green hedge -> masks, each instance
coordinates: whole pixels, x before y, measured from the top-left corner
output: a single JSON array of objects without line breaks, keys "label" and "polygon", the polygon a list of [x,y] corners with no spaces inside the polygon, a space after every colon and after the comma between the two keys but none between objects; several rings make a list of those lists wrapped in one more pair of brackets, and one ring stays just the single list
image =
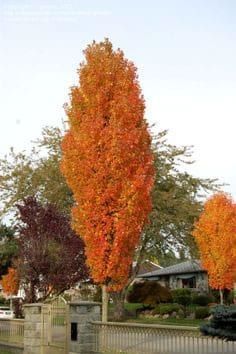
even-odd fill
[{"label": "green hedge", "polygon": [[185,306],[189,305],[191,302],[191,293],[190,289],[182,288],[184,289],[180,288],[182,289],[175,289],[171,291],[172,299],[173,297],[173,302]]},{"label": "green hedge", "polygon": [[197,295],[199,294],[192,294],[191,303],[194,304],[201,306],[206,306],[210,303],[213,302],[214,298],[209,295],[203,294]]},{"label": "green hedge", "polygon": [[179,312],[177,311],[182,310],[182,306],[178,304],[172,303],[168,303],[170,304],[160,304],[154,308],[156,309],[153,310],[153,314],[159,314],[161,315],[166,314],[170,314],[174,312]]},{"label": "green hedge", "polygon": [[208,307],[196,307],[195,312],[195,318],[198,319],[204,319],[210,315],[210,311]]}]

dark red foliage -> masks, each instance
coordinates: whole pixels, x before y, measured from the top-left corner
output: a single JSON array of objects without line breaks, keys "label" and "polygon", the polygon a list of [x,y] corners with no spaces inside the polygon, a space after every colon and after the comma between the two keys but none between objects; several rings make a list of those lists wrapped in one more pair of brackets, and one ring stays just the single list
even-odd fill
[{"label": "dark red foliage", "polygon": [[128,294],[127,298],[128,302],[133,303],[141,303],[151,305],[155,305],[159,303],[166,302],[170,302],[172,298],[171,294],[169,289],[160,285],[157,281],[141,281],[143,282],[138,282],[134,283],[132,289]]},{"label": "dark red foliage", "polygon": [[22,205],[17,205],[20,213],[20,222],[18,227],[19,237],[18,241],[19,245],[19,251],[18,268],[21,284],[26,293],[26,302],[33,302],[44,299],[51,294],[58,294],[74,285],[75,283],[88,277],[88,272],[85,264],[84,243],[82,239],[77,236],[70,226],[70,221],[68,217],[59,212],[54,205],[50,204],[43,206],[33,197],[29,197],[23,201]]}]

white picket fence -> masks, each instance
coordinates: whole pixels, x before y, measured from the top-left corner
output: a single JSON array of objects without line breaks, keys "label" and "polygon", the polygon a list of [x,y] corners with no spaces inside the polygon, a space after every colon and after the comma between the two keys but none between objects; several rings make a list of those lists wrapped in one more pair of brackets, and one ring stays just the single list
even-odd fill
[{"label": "white picket fence", "polygon": [[236,342],[222,340],[210,337],[202,336],[198,328],[194,327],[158,325],[133,324],[127,323],[115,323],[109,322],[105,323],[99,322],[94,322],[93,324],[96,336],[95,352],[112,354],[121,353],[126,354],[130,353],[135,354],[150,354],[154,353],[165,354],[210,354],[224,354],[236,353]]}]

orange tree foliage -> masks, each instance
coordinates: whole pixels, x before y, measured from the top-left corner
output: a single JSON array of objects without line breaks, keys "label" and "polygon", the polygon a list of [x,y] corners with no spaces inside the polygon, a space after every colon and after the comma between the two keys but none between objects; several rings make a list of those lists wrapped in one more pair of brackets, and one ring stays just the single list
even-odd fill
[{"label": "orange tree foliage", "polygon": [[202,213],[199,219],[195,224],[195,228],[193,234],[197,242],[200,252],[201,259],[203,267],[208,271],[209,279],[209,283],[212,288],[219,289],[232,288],[233,284],[236,280],[236,204],[232,201],[230,197],[223,193],[220,193],[215,195],[206,202]]},{"label": "orange tree foliage", "polygon": [[8,268],[8,273],[2,277],[2,281],[1,281],[4,292],[8,295],[16,295],[18,291],[19,287],[19,280],[18,275],[16,269],[12,268]]},{"label": "orange tree foliage", "polygon": [[72,88],[70,105],[65,106],[69,122],[69,130],[62,143],[63,156],[62,163],[62,171],[65,176],[69,186],[73,192],[76,203],[72,210],[73,225],[76,231],[85,240],[87,260],[94,281],[108,286],[108,290],[120,290],[126,283],[135,248],[138,244],[141,232],[151,208],[150,192],[152,188],[154,172],[153,163],[153,157],[150,146],[151,141],[144,115],[145,104],[138,81],[135,67],[133,63],[127,60],[121,50],[114,51],[110,42],[106,40],[100,43],[93,42],[84,52],[86,60],[79,68],[79,85]]}]

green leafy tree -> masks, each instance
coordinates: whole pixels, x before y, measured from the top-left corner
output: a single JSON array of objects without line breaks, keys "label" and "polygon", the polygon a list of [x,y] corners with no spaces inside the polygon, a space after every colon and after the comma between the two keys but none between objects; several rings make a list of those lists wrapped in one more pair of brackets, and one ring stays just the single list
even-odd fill
[{"label": "green leafy tree", "polygon": [[[170,263],[174,264],[174,258],[177,260],[183,260],[192,255],[196,256],[197,249],[192,235],[193,225],[203,208],[203,200],[205,196],[213,191],[218,190],[219,186],[216,180],[212,179],[205,179],[194,177],[186,170],[188,166],[193,163],[191,147],[186,146],[178,147],[167,142],[167,131],[162,131],[156,137],[154,141],[153,147],[155,159],[155,167],[156,173],[153,191],[153,208],[150,217],[150,222],[143,233],[141,246],[139,250],[141,257],[149,258],[158,257],[160,264],[162,259],[164,260],[170,256]],[[178,253],[178,259],[174,256],[173,252]]]},{"label": "green leafy tree", "polygon": [[6,274],[7,274],[8,268],[10,268],[12,265],[14,259],[17,255],[18,248],[17,247],[17,242],[15,237],[13,228],[9,227],[4,224],[0,224],[0,277],[1,277]]},{"label": "green leafy tree", "polygon": [[32,195],[36,195],[39,201],[43,202],[49,202],[57,206],[59,210],[68,214],[72,203],[72,195],[66,183],[64,178],[60,172],[59,164],[61,159],[61,149],[60,144],[62,139],[63,133],[62,129],[51,127],[45,127],[42,131],[41,137],[33,143],[33,147],[29,153],[23,152],[16,153],[12,147],[10,153],[0,160],[0,193],[2,205],[2,216],[16,211],[15,204]]}]

